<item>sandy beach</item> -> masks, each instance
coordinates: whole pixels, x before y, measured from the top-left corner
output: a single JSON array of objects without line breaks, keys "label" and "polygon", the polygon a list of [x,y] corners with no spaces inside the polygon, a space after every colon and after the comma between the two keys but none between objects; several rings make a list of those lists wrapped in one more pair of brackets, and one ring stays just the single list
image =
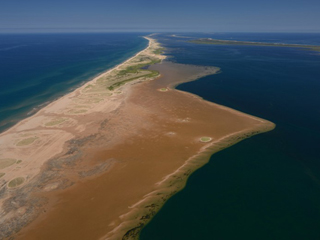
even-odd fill
[{"label": "sandy beach", "polygon": [[[197,96],[173,89],[177,84],[194,80],[217,72],[219,68],[184,65],[168,62],[159,50],[161,46],[152,38],[148,36],[149,43],[148,47],[123,63],[99,76],[72,92],[46,106],[34,115],[22,121],[0,135],[0,238],[31,239],[136,239],[140,231],[170,196],[182,189],[189,175],[194,171],[205,164],[213,153],[232,145],[250,136],[271,130],[275,127],[273,123],[229,108],[206,101]],[[140,69],[147,65],[152,65],[147,69]]]}]

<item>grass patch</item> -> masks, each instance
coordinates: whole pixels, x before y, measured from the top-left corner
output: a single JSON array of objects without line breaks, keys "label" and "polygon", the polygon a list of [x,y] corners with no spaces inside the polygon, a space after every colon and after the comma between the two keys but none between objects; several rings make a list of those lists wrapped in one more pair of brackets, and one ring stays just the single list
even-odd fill
[{"label": "grass patch", "polygon": [[133,66],[129,66],[127,69],[123,70],[122,70],[116,75],[123,76],[127,74],[131,73],[135,74],[140,72],[143,71],[142,68],[158,63],[159,63],[162,61],[158,59],[151,59],[151,61],[147,63],[139,64]]},{"label": "grass patch", "polygon": [[16,163],[16,159],[7,158],[5,159],[0,159],[0,169],[3,169],[12,165]]},{"label": "grass patch", "polygon": [[201,137],[200,140],[202,142],[210,142],[212,139],[213,138],[207,137]]},{"label": "grass patch", "polygon": [[45,126],[49,126],[47,127],[58,125],[66,121],[66,119],[62,118],[58,118],[60,119],[54,119],[54,120],[49,122],[45,124]]},{"label": "grass patch", "polygon": [[155,50],[154,49],[153,53],[159,55],[161,55],[164,51],[164,49],[163,48],[159,48]]},{"label": "grass patch", "polygon": [[29,137],[31,138],[24,139],[20,141],[15,145],[17,146],[23,146],[32,144],[38,137]]},{"label": "grass patch", "polygon": [[166,88],[161,88],[160,90],[161,92],[165,92],[169,90]]},{"label": "grass patch", "polygon": [[18,186],[24,183],[25,179],[26,178],[21,177],[17,177],[19,178],[16,178],[12,180],[8,183],[8,187],[13,188]]},{"label": "grass patch", "polygon": [[108,87],[109,90],[112,91],[117,88],[127,83],[128,82],[141,78],[149,78],[157,76],[160,73],[157,71],[149,70],[145,72],[149,72],[147,74],[138,76],[137,77],[133,77],[128,79],[126,79],[122,81],[115,83]]},{"label": "grass patch", "polygon": [[4,173],[0,173],[0,178],[4,176],[6,174]]},{"label": "grass patch", "polygon": [[[141,69],[157,63],[159,63],[162,61],[159,59],[151,58],[142,59],[145,61],[146,60],[150,60],[147,62],[130,66],[125,69],[118,72],[117,76],[125,78],[126,75],[133,74],[139,74],[139,76],[127,76],[128,78],[121,81],[115,83],[108,87],[106,88],[111,91],[112,91],[121,86],[131,81],[141,78],[150,78],[158,76],[159,72],[158,71]],[[145,72],[147,74],[142,74]]]}]

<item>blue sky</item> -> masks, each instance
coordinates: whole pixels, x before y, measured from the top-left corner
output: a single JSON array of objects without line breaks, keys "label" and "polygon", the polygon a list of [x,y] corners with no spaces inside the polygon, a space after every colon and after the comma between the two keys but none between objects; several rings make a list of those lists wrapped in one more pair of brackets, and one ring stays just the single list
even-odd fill
[{"label": "blue sky", "polygon": [[0,32],[13,31],[105,31],[195,31],[218,32],[320,32],[320,0],[271,0],[267,1],[239,0],[162,0],[158,1],[146,0],[119,0],[115,1],[105,0],[54,0],[12,0],[8,1],[0,0]]}]

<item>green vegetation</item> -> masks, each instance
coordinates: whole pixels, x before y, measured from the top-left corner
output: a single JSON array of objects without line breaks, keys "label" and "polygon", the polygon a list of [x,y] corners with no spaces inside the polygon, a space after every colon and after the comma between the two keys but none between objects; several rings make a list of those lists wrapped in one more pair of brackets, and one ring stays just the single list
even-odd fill
[{"label": "green vegetation", "polygon": [[4,176],[6,174],[4,173],[0,173],[0,178]]},{"label": "green vegetation", "polygon": [[8,183],[8,187],[13,188],[18,186],[24,183],[25,179],[26,178],[20,177],[18,177],[12,180]]},{"label": "green vegetation", "polygon": [[12,165],[16,163],[16,159],[7,158],[5,159],[0,159],[0,169],[3,169]]},{"label": "green vegetation", "polygon": [[201,137],[200,140],[202,142],[210,142],[212,139],[213,138],[207,137]]},{"label": "green vegetation", "polygon": [[47,127],[58,125],[66,121],[66,119],[62,118],[57,118],[59,119],[55,119],[45,124],[45,126],[49,126]]},{"label": "green vegetation", "polygon": [[154,49],[153,53],[159,55],[163,54],[164,50],[164,48],[159,48],[155,50]]},{"label": "green vegetation", "polygon": [[166,88],[161,88],[160,90],[161,92],[165,92],[169,90]]},{"label": "green vegetation", "polygon": [[19,164],[23,161],[21,160],[19,160],[15,163],[18,164]]},{"label": "green vegetation", "polygon": [[20,141],[15,145],[17,146],[23,146],[32,144],[38,137],[29,137],[31,138],[24,139]]},{"label": "green vegetation", "polygon": [[148,71],[144,71],[148,73],[144,75],[141,75],[127,79],[124,80],[119,82],[115,83],[108,87],[109,90],[111,91],[125,84],[126,83],[137,79],[140,78],[144,77],[145,78],[151,78],[157,76],[159,73],[157,71],[149,70]]},{"label": "green vegetation", "polygon": [[158,63],[159,63],[162,61],[158,59],[151,59],[151,61],[147,63],[139,64],[132,66],[131,66],[124,70],[122,70],[117,74],[120,76],[122,76],[130,73],[134,73],[134,74],[138,73],[142,71],[147,71],[142,69],[142,68]]},{"label": "green vegetation", "polygon": [[301,48],[307,50],[320,52],[320,46],[312,45],[289,44],[278,43],[274,43],[254,42],[241,41],[227,40],[222,40],[207,38],[203,38],[205,39],[199,39],[188,41],[190,42],[198,44],[205,44],[224,45],[235,45],[254,46],[263,46],[282,47]]},{"label": "green vegetation", "polygon": [[[128,82],[141,78],[149,78],[156,77],[159,73],[158,71],[150,70],[146,70],[142,69],[142,68],[161,62],[161,60],[157,59],[150,59],[150,62],[139,64],[132,66],[131,66],[124,70],[121,70],[118,74],[118,76],[125,77],[123,76],[129,75],[128,78],[123,80],[119,82],[117,82],[108,87],[109,90],[112,91],[117,88],[123,85]],[[134,74],[139,76],[134,76],[132,77],[128,74]]]}]

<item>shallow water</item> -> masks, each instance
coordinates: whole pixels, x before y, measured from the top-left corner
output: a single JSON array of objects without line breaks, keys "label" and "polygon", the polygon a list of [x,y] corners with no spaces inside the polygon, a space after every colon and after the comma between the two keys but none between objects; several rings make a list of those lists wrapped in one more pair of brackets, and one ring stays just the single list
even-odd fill
[{"label": "shallow water", "polygon": [[[318,150],[320,139],[320,129],[319,125],[320,115],[320,57],[318,53],[291,48],[199,45],[187,43],[183,40],[162,35],[157,38],[169,49],[167,53],[173,61],[181,63],[216,66],[221,68],[221,74],[206,77],[197,81],[180,85],[178,89],[194,93],[208,100],[240,110],[247,113],[267,119],[277,124],[276,130],[253,137],[212,156],[209,164],[194,173],[189,179],[185,189],[170,199],[150,223],[142,230],[141,240],[155,239],[320,239],[320,154]],[[274,34],[227,34],[223,35],[208,35],[207,37],[226,39],[315,44],[320,44],[320,35]]]}]

